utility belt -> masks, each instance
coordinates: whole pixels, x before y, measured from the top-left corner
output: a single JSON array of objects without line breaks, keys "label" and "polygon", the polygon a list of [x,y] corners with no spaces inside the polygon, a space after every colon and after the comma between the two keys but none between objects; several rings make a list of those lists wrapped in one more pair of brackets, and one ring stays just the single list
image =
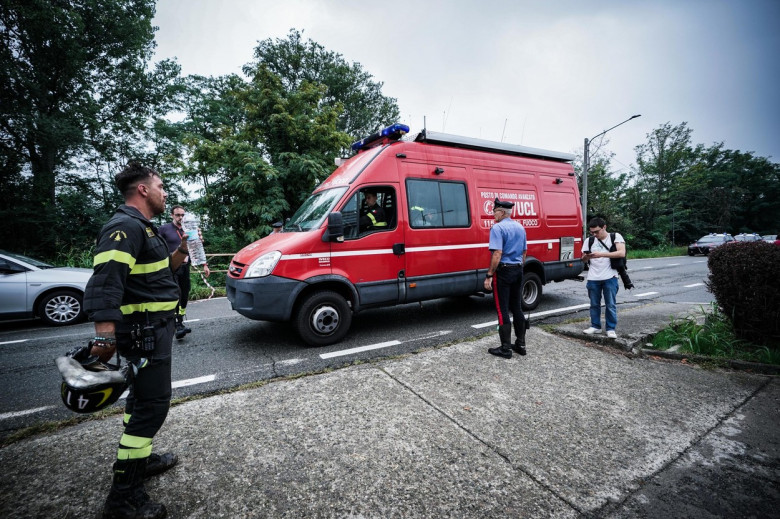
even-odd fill
[{"label": "utility belt", "polygon": [[522,264],[503,263],[499,263],[499,268],[504,268],[508,269],[511,268],[522,268]]},{"label": "utility belt", "polygon": [[154,351],[156,346],[156,330],[163,329],[167,327],[173,320],[175,316],[169,316],[152,320],[147,319],[145,322],[123,322],[118,325],[117,333],[129,334],[131,351],[135,350],[146,353]]}]

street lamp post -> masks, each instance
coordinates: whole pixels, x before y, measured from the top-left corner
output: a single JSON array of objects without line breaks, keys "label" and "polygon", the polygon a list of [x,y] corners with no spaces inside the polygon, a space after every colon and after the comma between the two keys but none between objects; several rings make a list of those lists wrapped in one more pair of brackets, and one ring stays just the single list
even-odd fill
[{"label": "street lamp post", "polygon": [[587,195],[588,189],[588,173],[590,162],[589,144],[595,139],[606,134],[606,133],[619,126],[629,121],[641,116],[641,114],[637,114],[632,116],[624,121],[598,134],[590,139],[585,138],[584,143],[583,170],[582,197],[583,223],[583,239],[588,238],[588,211]]}]

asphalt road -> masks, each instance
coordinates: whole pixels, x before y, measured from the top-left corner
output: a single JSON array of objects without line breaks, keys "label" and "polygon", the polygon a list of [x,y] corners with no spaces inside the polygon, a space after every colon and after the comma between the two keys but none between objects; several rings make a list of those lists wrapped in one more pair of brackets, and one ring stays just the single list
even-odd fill
[{"label": "asphalt road", "polygon": [[[341,343],[323,348],[304,347],[291,325],[249,320],[232,311],[226,298],[191,302],[187,311],[193,333],[181,341],[175,341],[173,370],[174,398],[223,390],[251,382],[317,371],[375,358],[401,354],[470,339],[494,332],[496,320],[492,297],[471,297],[455,299],[443,299],[363,312],[354,318],[351,331]],[[0,437],[5,437],[21,428],[45,422],[69,418],[74,415],[61,404],[59,393],[60,376],[52,360],[66,351],[89,340],[93,335],[92,324],[85,323],[65,328],[49,328],[38,322],[0,323]],[[619,290],[618,301],[620,306],[640,306],[644,300],[659,299],[671,302],[695,302],[707,307],[713,298],[704,285],[707,274],[706,258],[685,256],[645,260],[629,260],[629,272],[635,285],[632,291]],[[545,286],[542,303],[532,314],[532,324],[586,318],[588,307],[584,283],[567,281]]]}]

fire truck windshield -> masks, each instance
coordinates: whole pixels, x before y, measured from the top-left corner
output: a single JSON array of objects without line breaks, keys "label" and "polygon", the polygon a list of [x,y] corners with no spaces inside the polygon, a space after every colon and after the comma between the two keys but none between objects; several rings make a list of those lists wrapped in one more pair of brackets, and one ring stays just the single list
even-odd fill
[{"label": "fire truck windshield", "polygon": [[309,197],[285,224],[284,229],[285,232],[301,232],[308,231],[319,228],[327,216],[346,191],[348,187],[338,187],[316,193]]}]

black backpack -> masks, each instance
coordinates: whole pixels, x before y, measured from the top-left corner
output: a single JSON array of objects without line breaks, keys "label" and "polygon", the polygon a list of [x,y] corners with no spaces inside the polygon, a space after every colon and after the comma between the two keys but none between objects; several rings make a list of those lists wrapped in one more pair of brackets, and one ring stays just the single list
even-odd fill
[{"label": "black backpack", "polygon": [[[627,268],[627,248],[626,251],[626,256],[619,258],[610,258],[611,267],[616,270],[620,271],[621,269],[626,270]],[[615,232],[609,233],[612,245],[609,249],[610,252],[613,252],[617,250],[615,240]],[[592,252],[592,247],[596,237],[590,235],[588,245],[588,250]],[[606,248],[605,244],[599,240],[600,243]]]}]

